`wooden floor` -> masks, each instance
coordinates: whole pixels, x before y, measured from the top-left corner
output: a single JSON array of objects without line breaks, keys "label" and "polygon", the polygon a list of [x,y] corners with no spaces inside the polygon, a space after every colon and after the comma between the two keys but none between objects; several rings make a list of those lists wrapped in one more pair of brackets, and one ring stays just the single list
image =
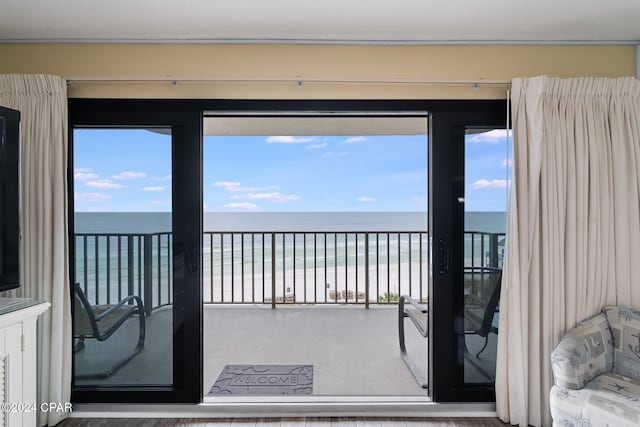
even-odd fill
[{"label": "wooden floor", "polygon": [[417,418],[348,418],[344,417],[336,418],[267,418],[245,419],[130,419],[68,419],[58,424],[57,427],[76,427],[80,426],[103,427],[166,427],[170,426],[191,427],[220,427],[225,426],[236,427],[265,426],[274,427],[278,426],[285,427],[311,426],[326,427],[416,427],[420,426],[431,427],[452,427],[456,426],[473,427],[503,427],[508,425],[495,418],[465,418],[459,417]]}]

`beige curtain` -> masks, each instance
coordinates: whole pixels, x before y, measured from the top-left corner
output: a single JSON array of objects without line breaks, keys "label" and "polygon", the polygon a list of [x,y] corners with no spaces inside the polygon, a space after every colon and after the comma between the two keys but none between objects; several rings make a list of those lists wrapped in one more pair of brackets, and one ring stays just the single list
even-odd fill
[{"label": "beige curtain", "polygon": [[508,234],[500,312],[496,385],[497,411],[503,421],[524,426],[551,425],[548,397],[552,384],[550,353],[562,335],[577,322],[598,312],[604,304],[617,304],[640,307],[640,82],[631,78],[580,78],[566,79],[538,77],[515,79],[512,85],[514,164],[507,229]]},{"label": "beige curtain", "polygon": [[[0,75],[0,105],[19,110],[21,114],[21,149],[22,219],[21,286],[18,296],[29,297],[50,302],[52,307],[40,317],[38,324],[38,388],[39,402],[70,402],[72,346],[68,264],[69,266],[67,195],[67,101],[65,80],[59,77],[43,75],[10,75]],[[39,425],[54,425],[64,418],[65,413],[49,412],[39,412]]]}]

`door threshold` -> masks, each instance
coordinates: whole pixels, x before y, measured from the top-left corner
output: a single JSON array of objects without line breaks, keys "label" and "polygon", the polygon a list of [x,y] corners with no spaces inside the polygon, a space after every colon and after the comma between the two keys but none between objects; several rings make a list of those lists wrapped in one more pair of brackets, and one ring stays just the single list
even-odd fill
[{"label": "door threshold", "polygon": [[437,403],[425,401],[398,401],[397,397],[389,398],[385,401],[372,399],[367,396],[368,401],[350,401],[339,399],[328,399],[324,402],[284,401],[276,402],[274,398],[269,402],[242,402],[234,401],[194,404],[107,404],[97,403],[74,404],[70,417],[77,418],[272,418],[307,417],[476,417],[496,417],[495,403]]},{"label": "door threshold", "polygon": [[425,404],[432,403],[431,399],[426,396],[426,390],[424,395],[389,396],[381,395],[374,396],[370,395],[252,395],[226,395],[204,396],[202,404],[247,404],[262,403],[285,404],[296,404],[307,403],[311,404],[334,403],[405,403],[409,402]]}]

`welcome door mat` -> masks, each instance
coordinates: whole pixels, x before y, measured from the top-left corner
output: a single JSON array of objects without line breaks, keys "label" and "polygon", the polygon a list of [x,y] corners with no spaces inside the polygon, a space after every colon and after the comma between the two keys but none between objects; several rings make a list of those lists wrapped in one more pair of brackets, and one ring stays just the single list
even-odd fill
[{"label": "welcome door mat", "polygon": [[226,365],[210,390],[209,395],[272,395],[313,394],[313,365]]}]

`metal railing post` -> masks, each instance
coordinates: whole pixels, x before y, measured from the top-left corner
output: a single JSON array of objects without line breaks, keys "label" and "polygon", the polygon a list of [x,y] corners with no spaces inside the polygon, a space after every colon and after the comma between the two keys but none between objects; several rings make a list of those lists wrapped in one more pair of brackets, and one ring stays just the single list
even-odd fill
[{"label": "metal railing post", "polygon": [[127,285],[128,295],[134,295],[134,235],[128,235],[127,238]]},{"label": "metal railing post", "polygon": [[153,302],[152,299],[152,235],[148,234],[144,234],[144,268],[143,297],[146,315],[151,316]]},{"label": "metal railing post", "polygon": [[95,284],[96,288],[95,297],[95,305],[100,304],[99,295],[100,297],[99,286],[100,282],[99,277],[100,268],[99,267],[99,237],[97,234],[94,238],[94,252],[95,252],[94,256],[95,278]]},{"label": "metal railing post", "polygon": [[490,261],[489,266],[497,268],[498,266],[498,234],[492,232],[489,236],[490,239],[489,246]]},{"label": "metal railing post", "polygon": [[369,310],[369,234],[368,231],[365,235],[365,308]]},{"label": "metal railing post", "polygon": [[86,234],[83,238],[83,284],[85,295],[87,294],[88,284],[88,240]]},{"label": "metal railing post", "polygon": [[220,252],[221,272],[221,276],[220,274],[221,282],[221,297],[220,302],[224,304],[224,234],[222,231],[220,234]]},{"label": "metal railing post", "polygon": [[107,253],[106,262],[106,303],[111,305],[111,265],[110,258],[111,250],[110,243],[111,239],[109,235],[106,238],[106,255]]},{"label": "metal railing post", "polygon": [[271,233],[271,262],[272,296],[272,309],[276,309],[276,267],[275,263],[276,259],[276,252],[275,233]]}]

